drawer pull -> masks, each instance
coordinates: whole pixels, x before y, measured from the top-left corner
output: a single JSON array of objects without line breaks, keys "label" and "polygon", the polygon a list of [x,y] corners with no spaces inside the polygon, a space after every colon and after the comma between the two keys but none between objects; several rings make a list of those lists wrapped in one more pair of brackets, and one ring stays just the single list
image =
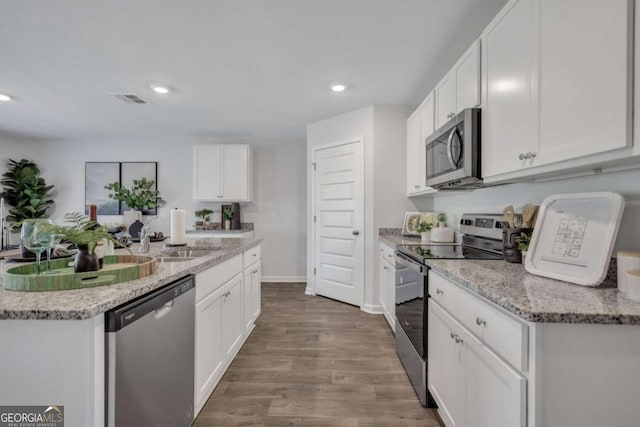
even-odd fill
[{"label": "drawer pull", "polygon": [[455,342],[458,344],[463,343],[463,341],[460,337],[456,335],[455,338]]},{"label": "drawer pull", "polygon": [[486,320],[483,319],[479,317],[476,317],[476,323],[479,327],[480,326],[486,325]]},{"label": "drawer pull", "polygon": [[443,295],[444,293],[445,292],[440,289],[438,288],[437,287],[436,292],[439,295]]}]

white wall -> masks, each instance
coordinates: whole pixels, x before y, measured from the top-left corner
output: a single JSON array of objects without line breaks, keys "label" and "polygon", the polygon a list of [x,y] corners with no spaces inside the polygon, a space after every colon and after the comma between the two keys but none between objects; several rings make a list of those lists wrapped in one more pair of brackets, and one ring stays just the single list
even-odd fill
[{"label": "white wall", "polygon": [[[85,161],[158,161],[158,187],[167,204],[159,210],[158,220],[153,223],[152,229],[169,233],[169,208],[177,207],[186,208],[188,227],[195,221],[194,210],[207,206],[219,211],[219,205],[211,203],[197,203],[192,200],[192,145],[196,141],[144,140],[106,140],[102,141],[52,141],[34,143],[34,160],[42,166],[43,175],[58,191],[52,217],[60,218],[66,213],[74,211],[84,212],[84,185]],[[264,238],[263,249],[263,276],[268,280],[305,280],[305,230],[304,226],[305,208],[304,167],[305,141],[240,141],[251,144],[254,149],[254,164],[255,202],[241,205],[241,221],[255,223],[256,236]],[[98,221],[104,224],[120,222],[121,216],[100,216]],[[223,140],[211,143],[225,143]]]},{"label": "white wall", "polygon": [[[405,197],[405,186],[406,120],[411,110],[407,107],[370,106],[308,125],[307,130],[307,210],[309,214],[307,220],[307,252],[309,256],[307,267],[307,283],[313,283],[312,232],[313,234],[311,189],[312,181],[312,164],[313,148],[320,146],[360,137],[364,137],[364,164],[365,195],[364,232],[361,236],[364,240],[365,253],[364,292],[362,309],[371,312],[380,312],[377,281],[378,246],[378,227],[399,227],[405,212],[411,205]],[[313,287],[309,284],[307,292],[313,293]]]},{"label": "white wall", "polygon": [[540,204],[548,195],[563,193],[610,191],[621,193],[626,198],[626,206],[615,250],[640,250],[640,170],[630,171],[604,174],[539,183],[523,183],[506,185],[482,189],[467,193],[446,196],[438,195],[433,198],[433,206],[437,212],[447,212],[449,225],[457,227],[462,213],[500,213],[504,207],[511,204],[515,207],[521,206],[527,203]]}]

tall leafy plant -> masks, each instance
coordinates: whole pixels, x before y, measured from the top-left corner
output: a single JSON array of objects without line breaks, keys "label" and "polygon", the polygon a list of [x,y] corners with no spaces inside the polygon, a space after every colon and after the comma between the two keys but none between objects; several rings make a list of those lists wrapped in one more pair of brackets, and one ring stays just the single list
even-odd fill
[{"label": "tall leafy plant", "polygon": [[104,188],[110,191],[108,197],[117,201],[124,202],[129,209],[140,210],[153,208],[163,206],[165,202],[160,195],[160,192],[154,188],[155,184],[155,180],[148,180],[144,177],[133,180],[133,185],[130,190],[124,187],[118,182],[114,182],[107,185]]},{"label": "tall leafy plant", "polygon": [[0,194],[9,206],[7,220],[11,225],[11,229],[16,231],[21,227],[22,223],[25,219],[29,219],[42,218],[46,216],[48,210],[54,202],[51,198],[50,200],[53,185],[47,185],[44,179],[40,175],[40,170],[36,163],[29,160],[23,159],[19,161],[15,161],[10,159],[7,164],[8,170],[2,176],[2,180],[0,180],[3,190]]}]

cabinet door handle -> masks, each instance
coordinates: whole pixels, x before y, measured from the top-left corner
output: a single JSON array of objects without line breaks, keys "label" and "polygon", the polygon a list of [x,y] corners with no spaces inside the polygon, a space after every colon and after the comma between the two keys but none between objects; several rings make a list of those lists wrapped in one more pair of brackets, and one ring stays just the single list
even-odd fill
[{"label": "cabinet door handle", "polygon": [[536,157],[536,153],[535,152],[531,152],[530,154],[530,158],[534,158]]},{"label": "cabinet door handle", "polygon": [[253,253],[255,254],[252,254],[253,257],[257,257],[257,254]]},{"label": "cabinet door handle", "polygon": [[419,189],[421,187],[418,185],[414,185],[415,190],[416,189]]},{"label": "cabinet door handle", "polygon": [[521,161],[525,159],[526,158],[525,154],[521,153],[520,153],[519,157],[519,161],[520,159]]},{"label": "cabinet door handle", "polygon": [[458,344],[463,343],[463,340],[456,335],[455,338],[455,342]]},{"label": "cabinet door handle", "polygon": [[436,291],[437,294],[440,295],[444,294],[444,291],[440,290],[442,289],[437,288]]},{"label": "cabinet door handle", "polygon": [[384,270],[388,270],[388,267],[384,266],[383,267]]},{"label": "cabinet door handle", "polygon": [[358,230],[353,230],[352,233],[352,235],[357,236],[360,234]]},{"label": "cabinet door handle", "polygon": [[450,336],[453,340],[454,339],[458,336],[452,332],[450,332]]},{"label": "cabinet door handle", "polygon": [[486,325],[486,320],[483,319],[479,317],[476,317],[476,323],[479,327],[480,326]]}]

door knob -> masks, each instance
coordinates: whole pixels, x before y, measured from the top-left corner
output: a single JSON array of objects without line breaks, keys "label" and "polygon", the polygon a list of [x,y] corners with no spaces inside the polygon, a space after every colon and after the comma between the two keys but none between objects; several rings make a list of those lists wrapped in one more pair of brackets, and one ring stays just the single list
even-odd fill
[{"label": "door knob", "polygon": [[353,230],[352,233],[352,235],[357,236],[359,235],[359,231],[357,230]]}]

